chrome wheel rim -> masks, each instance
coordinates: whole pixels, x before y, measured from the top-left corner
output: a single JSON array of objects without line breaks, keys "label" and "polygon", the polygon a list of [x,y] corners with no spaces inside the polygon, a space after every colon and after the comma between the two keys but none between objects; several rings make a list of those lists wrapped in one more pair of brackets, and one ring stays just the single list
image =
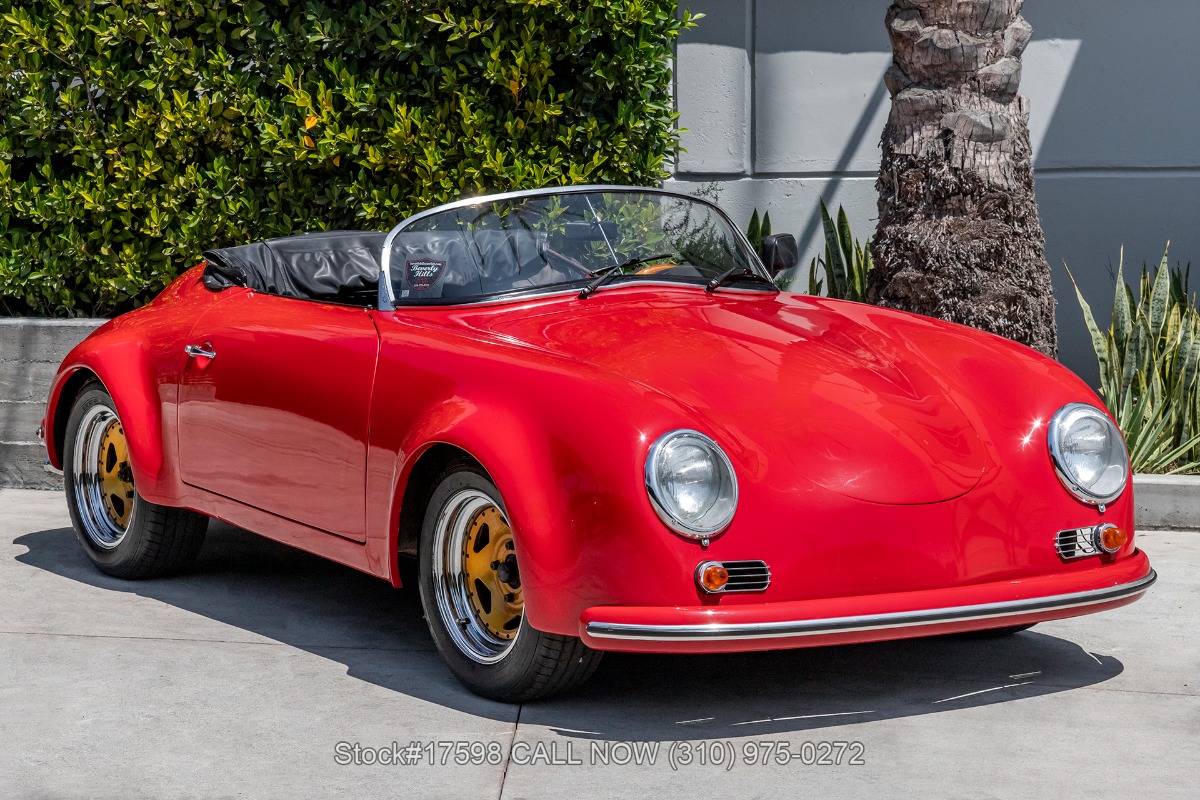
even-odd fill
[{"label": "chrome wheel rim", "polygon": [[437,520],[433,558],[433,582],[438,614],[458,650],[473,661],[483,664],[497,663],[510,651],[519,635],[523,618],[523,599],[511,529],[504,513],[490,496],[478,489],[465,489],[454,494],[444,506]]},{"label": "chrome wheel rim", "polygon": [[75,503],[85,535],[98,548],[110,550],[118,546],[125,536],[137,504],[137,495],[134,486],[127,445],[121,424],[113,409],[98,404],[88,410],[81,421],[75,439],[71,465]]}]

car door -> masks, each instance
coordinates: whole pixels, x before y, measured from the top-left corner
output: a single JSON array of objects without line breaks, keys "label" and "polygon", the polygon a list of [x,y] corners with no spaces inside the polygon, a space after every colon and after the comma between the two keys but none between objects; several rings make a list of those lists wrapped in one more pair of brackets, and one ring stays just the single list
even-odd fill
[{"label": "car door", "polygon": [[198,319],[190,339],[179,392],[178,418],[180,469],[184,482],[303,524],[360,541],[364,539],[365,472],[369,408],[378,349],[378,334],[368,312],[361,308],[273,296],[240,289],[230,289],[241,294],[213,306]]}]

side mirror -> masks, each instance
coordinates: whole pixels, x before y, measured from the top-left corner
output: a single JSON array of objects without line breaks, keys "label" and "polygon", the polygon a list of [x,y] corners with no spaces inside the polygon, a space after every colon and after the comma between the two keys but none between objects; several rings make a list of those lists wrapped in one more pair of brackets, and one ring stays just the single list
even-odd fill
[{"label": "side mirror", "polygon": [[799,259],[798,254],[798,246],[795,238],[792,234],[782,233],[767,236],[763,238],[760,250],[760,255],[764,264],[770,271],[772,275],[777,275],[781,272],[797,265]]},{"label": "side mirror", "polygon": [[616,242],[618,238],[618,231],[617,224],[612,221],[590,222],[577,221],[566,223],[563,233],[565,239],[577,241],[607,241],[611,244]]}]

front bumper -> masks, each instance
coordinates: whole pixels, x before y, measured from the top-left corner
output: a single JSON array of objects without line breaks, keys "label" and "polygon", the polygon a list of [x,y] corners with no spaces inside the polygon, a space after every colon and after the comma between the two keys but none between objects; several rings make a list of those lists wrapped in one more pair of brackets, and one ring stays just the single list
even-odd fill
[{"label": "front bumper", "polygon": [[1049,576],[895,594],[772,603],[681,607],[594,607],[585,611],[580,620],[580,635],[587,645],[595,649],[646,652],[725,652],[777,649],[888,640],[1036,623],[1110,609],[1135,602],[1157,579],[1144,553],[1138,551],[1118,562]]}]

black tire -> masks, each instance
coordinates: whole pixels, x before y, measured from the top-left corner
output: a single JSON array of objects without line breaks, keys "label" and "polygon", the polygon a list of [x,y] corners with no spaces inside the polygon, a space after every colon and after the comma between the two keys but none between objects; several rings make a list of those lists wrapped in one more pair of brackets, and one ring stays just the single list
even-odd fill
[{"label": "black tire", "polygon": [[950,634],[951,637],[965,639],[985,639],[1000,638],[1012,635],[1032,628],[1036,623],[1029,624],[1003,627]]},{"label": "black tire", "polygon": [[[68,506],[74,529],[86,555],[99,570],[111,576],[130,580],[165,576],[182,570],[194,562],[203,543],[208,521],[206,516],[192,511],[154,504],[137,495],[126,451],[124,462],[110,455],[111,468],[116,468],[123,491],[107,500],[102,481],[88,474],[91,458],[96,458],[100,471],[105,467],[101,451],[115,452],[112,442],[101,439],[99,449],[90,446],[97,425],[116,426],[120,444],[124,445],[124,434],[111,396],[97,381],[84,387],[73,406],[68,420],[63,453],[64,480]],[[124,522],[113,516],[123,514]]]},{"label": "black tire", "polygon": [[[426,509],[421,533],[418,582],[426,619],[436,646],[455,677],[474,693],[497,701],[515,703],[544,698],[571,690],[585,682],[598,666],[602,653],[586,647],[579,638],[545,633],[532,628],[522,613],[516,637],[503,646],[499,645],[491,663],[482,663],[479,656],[471,654],[469,645],[462,645],[450,631],[446,605],[452,588],[437,590],[437,563],[444,556],[439,551],[439,522],[457,498],[469,493],[483,493],[507,520],[502,498],[493,483],[474,461],[463,459],[450,464],[437,481]],[[442,583],[447,587],[449,578],[443,574]],[[439,605],[438,591],[443,599]]]}]

